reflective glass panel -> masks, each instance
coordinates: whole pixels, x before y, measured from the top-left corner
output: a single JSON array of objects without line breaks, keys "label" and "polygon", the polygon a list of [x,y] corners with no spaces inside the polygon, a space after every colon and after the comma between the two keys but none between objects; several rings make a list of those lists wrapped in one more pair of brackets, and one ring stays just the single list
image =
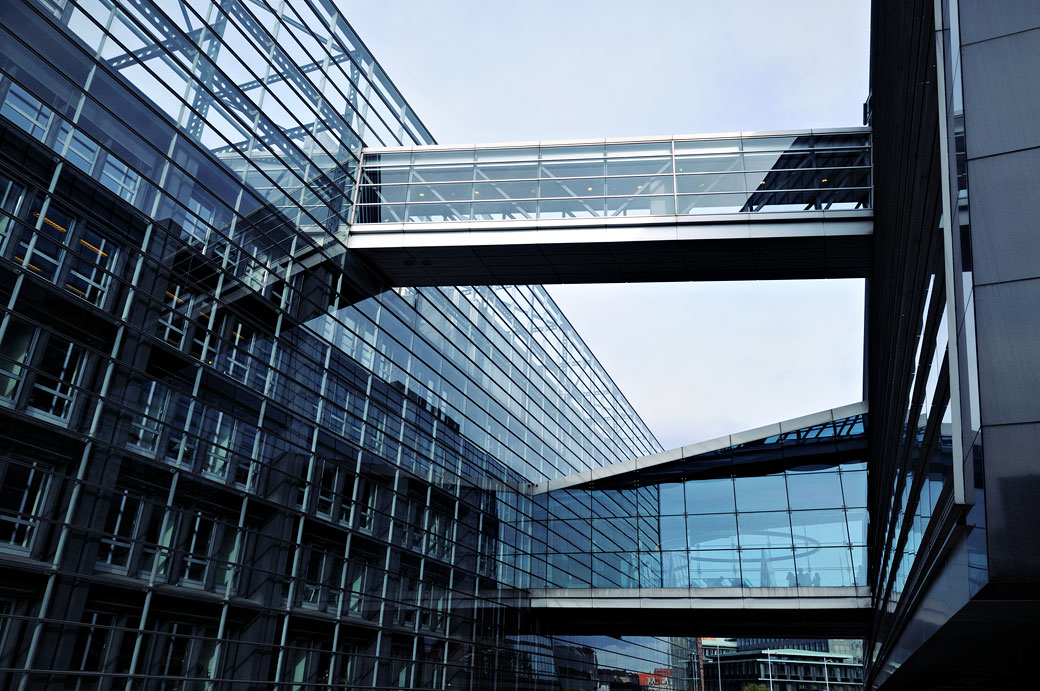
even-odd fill
[{"label": "reflective glass panel", "polygon": [[538,164],[534,161],[525,163],[478,164],[476,171],[476,180],[505,180],[534,178],[538,177]]},{"label": "reflective glass panel", "polygon": [[841,479],[843,490],[843,494],[846,506],[859,507],[863,507],[867,506],[867,477],[866,472],[841,472]]},{"label": "reflective glass panel", "polygon": [[790,499],[790,505],[792,509],[810,509],[839,507],[843,506],[842,492],[837,470],[825,473],[788,473],[787,482]]},{"label": "reflective glass panel", "polygon": [[735,514],[706,514],[687,516],[687,533],[688,544],[691,549],[721,549],[737,547],[737,522]]},{"label": "reflective glass panel", "polygon": [[538,218],[581,218],[602,216],[604,212],[604,198],[598,198],[588,199],[571,198],[557,200],[551,199],[538,201]]},{"label": "reflective glass panel", "polygon": [[691,514],[704,513],[718,513],[735,511],[733,486],[733,480],[729,478],[718,479],[689,481],[685,482],[686,511]]},{"label": "reflective glass panel", "polygon": [[782,587],[787,586],[794,587],[797,583],[794,556],[791,548],[785,549],[742,549],[740,553],[742,578],[746,587]]},{"label": "reflective glass panel", "polygon": [[784,510],[788,507],[785,478],[782,474],[775,476],[741,477],[735,479],[735,489],[738,512],[757,511]]},{"label": "reflective glass panel", "polygon": [[604,192],[604,182],[602,178],[593,178],[591,179],[544,180],[539,183],[539,196],[543,198],[601,196]]},{"label": "reflective glass panel", "polygon": [[663,587],[668,588],[672,588],[676,587],[683,588],[689,587],[688,552],[684,551],[673,551],[671,552],[662,552],[662,575]]},{"label": "reflective glass panel", "polygon": [[676,162],[676,173],[726,172],[743,170],[741,154],[710,154],[699,156],[677,157]]},{"label": "reflective glass panel", "polygon": [[845,512],[841,509],[798,511],[791,512],[791,520],[796,549],[814,548],[822,546],[839,546],[848,544],[848,535],[846,529]]},{"label": "reflective glass panel", "polygon": [[682,193],[698,193],[741,192],[745,190],[745,175],[739,174],[681,175],[676,178],[677,192]]},{"label": "reflective glass panel", "polygon": [[690,551],[689,556],[689,564],[691,583],[691,587],[740,587],[741,583],[739,551],[735,550],[712,550],[708,551]]},{"label": "reflective glass panel", "polygon": [[678,197],[678,214],[689,215],[728,213],[735,213],[743,211],[749,195],[745,194],[718,194],[690,195]]},{"label": "reflective glass panel", "polygon": [[797,580],[799,586],[806,587],[852,586],[856,585],[850,550],[843,547],[833,547],[808,550],[798,550],[795,555],[798,568]]},{"label": "reflective glass panel", "polygon": [[537,201],[531,200],[530,201],[476,202],[472,204],[472,212],[474,220],[515,220],[535,218]]},{"label": "reflective glass panel", "polygon": [[621,195],[625,196],[643,194],[672,194],[672,176],[659,176],[657,177],[638,177],[608,178],[607,183],[607,195]]},{"label": "reflective glass panel", "polygon": [[661,545],[661,550],[687,549],[686,524],[684,516],[665,516],[660,519]]},{"label": "reflective glass panel", "polygon": [[479,182],[474,184],[474,196],[475,200],[513,199],[534,198],[538,197],[538,181],[531,180],[516,182],[505,181],[501,182]]},{"label": "reflective glass panel", "polygon": [[746,513],[738,514],[739,540],[741,548],[754,547],[790,547],[792,543],[791,528],[788,512]]},{"label": "reflective glass panel", "polygon": [[608,216],[635,216],[658,215],[674,215],[674,197],[670,196],[608,197],[606,211]]},{"label": "reflective glass panel", "polygon": [[651,175],[670,174],[672,170],[671,157],[667,158],[635,159],[610,159],[607,163],[607,175],[613,176],[624,175]]},{"label": "reflective glass panel", "polygon": [[853,545],[866,545],[867,540],[868,520],[868,516],[867,509],[863,508],[849,509],[846,511],[848,524],[849,534]]},{"label": "reflective glass panel", "polygon": [[417,167],[412,170],[412,182],[433,182],[456,181],[472,181],[474,167],[471,165],[458,165],[455,166]]},{"label": "reflective glass panel", "polygon": [[540,176],[546,178],[585,177],[604,175],[604,162],[600,160],[584,161],[577,161],[543,162],[540,167]]},{"label": "reflective glass panel", "polygon": [[676,154],[683,153],[728,153],[739,152],[741,149],[741,139],[721,139],[719,140],[708,140],[674,141],[674,149]]},{"label": "reflective glass panel", "polygon": [[684,513],[684,500],[683,485],[679,483],[667,483],[658,485],[660,493],[660,511],[661,515],[675,515]]}]

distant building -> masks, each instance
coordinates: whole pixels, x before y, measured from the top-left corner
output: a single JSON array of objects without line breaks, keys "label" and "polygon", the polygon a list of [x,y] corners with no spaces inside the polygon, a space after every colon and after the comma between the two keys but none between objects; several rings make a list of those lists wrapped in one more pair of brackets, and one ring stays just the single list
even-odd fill
[{"label": "distant building", "polygon": [[723,653],[720,657],[705,660],[705,691],[742,691],[747,684],[765,684],[774,691],[859,691],[862,687],[862,665],[848,655],[784,648]]}]

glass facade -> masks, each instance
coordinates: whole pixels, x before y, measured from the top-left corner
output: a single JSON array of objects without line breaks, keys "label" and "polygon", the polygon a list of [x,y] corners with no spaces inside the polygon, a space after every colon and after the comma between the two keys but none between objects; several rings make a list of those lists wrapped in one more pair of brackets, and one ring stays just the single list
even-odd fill
[{"label": "glass facade", "polygon": [[546,588],[666,588],[850,587],[866,585],[867,496],[865,415],[858,414],[663,464],[650,466],[565,489],[556,489],[537,496],[547,505]]},{"label": "glass facade", "polygon": [[433,144],[432,138],[331,2],[19,0],[0,5],[0,665],[0,688],[209,688],[550,688],[667,670],[678,685],[691,677],[692,647],[686,638],[553,637],[531,613],[501,603],[521,583],[545,583],[545,561],[535,546],[514,550],[546,516],[524,487],[657,451],[659,445],[543,289],[536,286],[389,290],[344,252],[360,147]]},{"label": "glass facade", "polygon": [[657,141],[621,141],[593,144],[547,144],[511,147],[372,149],[364,150],[355,224],[630,217],[871,208],[870,131],[856,130],[721,139],[674,138]]}]

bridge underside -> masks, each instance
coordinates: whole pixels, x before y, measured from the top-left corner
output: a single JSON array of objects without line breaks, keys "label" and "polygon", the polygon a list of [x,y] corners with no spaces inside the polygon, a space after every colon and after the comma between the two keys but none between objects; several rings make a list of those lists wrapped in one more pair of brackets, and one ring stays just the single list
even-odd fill
[{"label": "bridge underside", "polygon": [[496,284],[529,284],[845,278],[869,276],[872,252],[872,221],[869,211],[815,212],[808,218],[713,219],[709,222],[656,219],[627,219],[625,224],[608,224],[596,219],[500,225],[455,223],[429,224],[421,231],[394,227],[393,223],[354,226],[347,245],[374,265],[393,285],[410,286]]},{"label": "bridge underside", "polygon": [[538,621],[555,632],[567,635],[689,635],[693,632],[708,632],[722,636],[754,635],[788,637],[808,637],[863,638],[869,631],[871,613],[869,589],[859,587],[806,588],[779,588],[655,589],[551,589],[531,591],[530,607],[538,614]]}]

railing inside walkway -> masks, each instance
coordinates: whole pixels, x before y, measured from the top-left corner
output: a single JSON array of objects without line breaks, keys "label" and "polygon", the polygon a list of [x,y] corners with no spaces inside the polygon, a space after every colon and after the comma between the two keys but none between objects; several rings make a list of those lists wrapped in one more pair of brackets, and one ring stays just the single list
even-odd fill
[{"label": "railing inside walkway", "polygon": [[461,148],[441,146],[364,150],[353,224],[408,223],[711,215],[742,213],[867,209],[871,207],[870,130],[857,129],[721,136],[694,136],[647,140],[601,140],[590,142],[502,145]]}]

